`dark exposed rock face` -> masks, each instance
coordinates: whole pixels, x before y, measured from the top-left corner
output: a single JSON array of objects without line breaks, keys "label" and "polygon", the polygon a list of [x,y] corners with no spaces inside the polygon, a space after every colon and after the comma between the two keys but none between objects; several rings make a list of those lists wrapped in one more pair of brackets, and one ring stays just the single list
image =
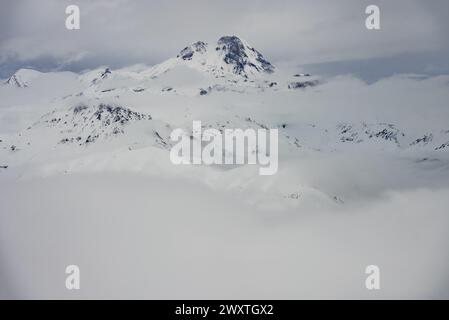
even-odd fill
[{"label": "dark exposed rock face", "polygon": [[248,76],[257,74],[258,73],[270,73],[274,71],[274,66],[262,56],[262,54],[247,44],[236,36],[222,36],[217,42],[215,48],[210,48],[207,43],[200,41],[196,42],[191,45],[184,48],[176,57],[185,61],[195,60],[195,57],[203,56],[206,60],[202,61],[204,66],[207,62],[213,71],[218,71],[218,76],[222,76],[219,70],[224,70],[223,63],[231,66],[231,72],[238,75],[248,78]]},{"label": "dark exposed rock face", "polygon": [[126,124],[134,121],[147,120],[153,119],[150,115],[133,111],[128,108],[116,105],[111,105],[102,103],[98,105],[90,106],[81,104],[71,108],[71,112],[61,113],[52,113],[45,115],[42,121],[36,124],[44,123],[46,126],[58,128],[61,133],[67,134],[58,142],[62,144],[77,143],[80,145],[93,143],[99,138],[103,138],[124,133]]},{"label": "dark exposed rock face", "polygon": [[256,50],[253,48],[250,49],[257,55],[257,61],[261,63],[263,70],[264,71],[270,73],[274,71],[274,67],[273,66],[269,61],[265,60],[261,53]]},{"label": "dark exposed rock face", "polygon": [[[224,61],[228,64],[234,65],[234,72],[237,74],[241,74],[244,70],[245,66],[248,65],[254,68],[259,71],[264,72],[273,72],[274,68],[271,63],[264,59],[261,53],[254,49],[250,47],[246,47],[243,43],[238,37],[234,36],[223,36],[218,40],[216,50],[224,52]],[[251,51],[252,54],[256,56],[256,61],[259,62],[259,66],[249,61],[247,50]]]},{"label": "dark exposed rock face", "polygon": [[445,143],[444,143],[439,146],[434,149],[436,150],[441,150],[449,147],[449,141]]},{"label": "dark exposed rock face", "polygon": [[312,87],[318,85],[318,81],[314,80],[316,81],[311,81],[293,82],[289,83],[288,86],[289,89],[297,89],[301,88]]},{"label": "dark exposed rock face", "polygon": [[28,84],[26,82],[20,81],[16,75],[12,75],[5,83],[6,84],[21,88],[29,87],[28,86]]},{"label": "dark exposed rock face", "polygon": [[100,77],[103,79],[107,77],[108,75],[112,73],[110,69],[111,68],[107,68],[101,73]]},{"label": "dark exposed rock face", "polygon": [[223,50],[225,53],[224,57],[224,61],[228,64],[233,64],[235,73],[240,74],[244,69],[247,57],[244,46],[240,39],[234,36],[226,36],[219,39],[218,42],[217,50]]},{"label": "dark exposed rock face", "polygon": [[426,145],[433,140],[433,136],[430,132],[430,134],[426,134],[422,137],[415,140],[411,143],[410,142],[410,146],[417,145]]},{"label": "dark exposed rock face", "polygon": [[97,110],[93,113],[94,117],[98,120],[104,120],[103,125],[107,126],[113,123],[117,123],[124,124],[130,121],[135,120],[142,120],[151,119],[151,116],[139,113],[123,107],[119,106],[113,106],[104,104],[100,104]]},{"label": "dark exposed rock face", "polygon": [[398,140],[406,135],[402,132],[392,124],[384,123],[373,124],[369,125],[364,123],[360,126],[357,126],[349,124],[341,124],[337,125],[337,129],[339,132],[341,142],[348,142],[359,143],[364,141],[368,139],[379,139],[387,141],[392,142],[399,146],[400,142]]},{"label": "dark exposed rock face", "polygon": [[205,42],[199,41],[197,42],[196,42],[190,46],[184,48],[177,57],[180,58],[182,58],[184,60],[191,60],[193,55],[195,52],[204,53],[207,49],[207,45]]},{"label": "dark exposed rock face", "polygon": [[111,72],[110,68],[105,68],[105,70],[100,73],[98,77],[92,80],[92,84],[96,84],[100,82],[102,80],[108,78],[111,73],[112,75],[112,70]]}]

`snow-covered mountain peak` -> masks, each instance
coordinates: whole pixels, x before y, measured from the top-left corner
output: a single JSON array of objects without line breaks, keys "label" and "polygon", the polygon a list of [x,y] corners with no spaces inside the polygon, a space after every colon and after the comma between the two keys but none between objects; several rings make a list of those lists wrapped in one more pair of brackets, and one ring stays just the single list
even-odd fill
[{"label": "snow-covered mountain peak", "polygon": [[185,60],[191,60],[193,56],[195,53],[202,54],[206,53],[208,44],[202,41],[197,41],[191,45],[186,47],[178,54],[177,58],[179,58]]},{"label": "snow-covered mountain peak", "polygon": [[262,54],[247,43],[236,36],[222,36],[214,46],[202,41],[198,41],[182,49],[176,57],[168,60],[156,66],[150,71],[151,75],[156,77],[180,66],[186,66],[197,71],[210,74],[216,78],[239,78],[250,79],[259,78],[266,74],[270,74],[276,69],[269,61],[264,58]]},{"label": "snow-covered mountain peak", "polygon": [[9,78],[6,80],[5,84],[8,85],[21,88],[24,88],[29,86],[32,80],[41,75],[41,73],[37,71],[30,69],[20,69],[14,74]]},{"label": "snow-covered mountain peak", "polygon": [[223,59],[225,63],[233,66],[233,72],[237,74],[241,74],[245,75],[252,74],[256,72],[265,72],[270,73],[274,71],[274,66],[262,56],[262,54],[242,40],[235,36],[223,36],[218,40],[216,50]]},{"label": "snow-covered mountain peak", "polygon": [[94,70],[85,73],[80,76],[80,80],[85,83],[89,85],[94,85],[99,83],[103,80],[110,77],[112,74],[112,70],[108,67],[101,67]]}]

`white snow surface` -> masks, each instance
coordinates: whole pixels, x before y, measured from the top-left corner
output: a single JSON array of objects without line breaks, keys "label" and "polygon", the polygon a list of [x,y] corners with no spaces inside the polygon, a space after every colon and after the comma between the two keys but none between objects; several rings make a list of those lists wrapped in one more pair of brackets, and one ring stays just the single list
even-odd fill
[{"label": "white snow surface", "polygon": [[[448,297],[449,159],[449,76],[426,78],[415,75],[397,75],[369,85],[349,75],[325,79],[275,67],[265,70],[251,46],[242,40],[246,61],[240,72],[224,60],[227,49],[217,50],[218,44],[196,43],[182,50],[179,55],[153,67],[136,66],[115,70],[106,66],[79,74],[68,72],[45,73],[21,69],[0,87],[0,284],[0,296],[27,298],[419,298]],[[255,165],[232,166],[174,165],[169,160],[170,132],[175,128],[192,129],[192,120],[200,120],[205,127],[226,128],[279,128],[279,171],[274,176],[259,176]],[[64,269],[71,263],[81,267],[81,291],[67,291],[64,286]],[[382,273],[381,291],[365,290],[365,267],[371,264],[379,265]],[[307,83],[292,90],[291,83]]]}]

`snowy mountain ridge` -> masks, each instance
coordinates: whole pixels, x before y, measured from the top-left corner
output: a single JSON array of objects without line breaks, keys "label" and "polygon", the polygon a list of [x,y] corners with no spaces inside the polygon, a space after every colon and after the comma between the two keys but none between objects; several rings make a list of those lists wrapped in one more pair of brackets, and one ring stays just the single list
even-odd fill
[{"label": "snowy mountain ridge", "polygon": [[[182,49],[178,55],[152,67],[146,68],[125,68],[114,70],[106,66],[83,73],[76,78],[83,91],[74,94],[85,94],[93,96],[107,92],[115,95],[118,90],[141,92],[148,89],[154,92],[156,88],[161,92],[189,95],[204,95],[217,91],[230,91],[239,92],[271,90],[287,90],[302,89],[319,85],[318,79],[308,74],[297,73],[287,76],[276,71],[277,69],[260,52],[243,40],[235,36],[223,36],[213,45],[202,41],[198,41]],[[14,87],[25,88],[32,86],[34,82],[46,77],[46,73],[41,73],[33,70],[21,69],[9,78],[4,84]]]},{"label": "snowy mountain ridge", "polygon": [[234,79],[236,78],[253,79],[262,77],[267,74],[273,73],[275,68],[270,62],[265,59],[261,53],[252,47],[245,41],[235,36],[222,36],[214,46],[202,41],[198,41],[184,48],[177,56],[166,61],[147,72],[153,77],[163,74],[178,66],[184,66],[204,72],[210,73],[213,77],[218,78],[230,77]]},{"label": "snowy mountain ridge", "polygon": [[[302,184],[300,175],[291,178],[291,170],[295,171],[305,161],[304,175],[318,162],[344,159],[350,162],[367,158],[381,159],[380,165],[392,161],[440,169],[448,166],[449,130],[442,121],[423,122],[419,116],[418,126],[396,121],[416,116],[407,110],[397,112],[408,117],[389,117],[392,109],[379,103],[370,108],[358,111],[368,100],[364,95],[371,90],[389,91],[389,87],[365,86],[358,81],[350,80],[343,86],[338,79],[325,80],[307,73],[275,67],[258,51],[236,36],[223,36],[213,45],[198,41],[182,49],[178,55],[152,67],[134,66],[115,70],[105,66],[79,74],[64,72],[43,73],[25,69],[19,70],[0,87],[5,108],[1,109],[0,118],[7,119],[13,115],[19,119],[16,130],[0,131],[0,158],[1,172],[22,177],[24,172],[63,172],[91,170],[140,170],[144,172],[162,170],[169,175],[180,172],[209,185],[212,179],[236,189],[254,187],[257,191],[251,191],[253,201],[266,201],[276,203],[280,197],[289,203],[300,198],[298,188],[313,199],[318,198],[340,205],[343,201],[340,194],[324,185]],[[213,167],[174,169],[169,159],[169,151],[174,142],[170,140],[170,133],[176,128],[182,128],[191,139],[192,122],[199,119],[205,128],[215,128],[221,131],[227,128],[279,129],[279,176],[274,183],[262,188],[253,174],[251,166],[221,168]],[[428,83],[429,88],[443,81],[438,79]],[[414,91],[419,92],[427,80],[423,80]],[[346,107],[353,101],[358,102],[357,108]],[[268,189],[277,190],[269,197],[265,197]],[[14,125],[14,121],[6,120],[2,123]],[[362,97],[353,96],[358,89]],[[357,86],[355,90],[348,89],[348,85]],[[288,183],[282,181],[286,177],[292,180]],[[364,169],[365,163],[360,160],[360,167]],[[198,179],[198,169],[202,172]]]},{"label": "snowy mountain ridge", "polygon": [[10,77],[3,83],[6,85],[13,86],[21,88],[25,88],[29,86],[30,82],[42,75],[42,73],[41,72],[30,69],[20,69],[14,74]]}]

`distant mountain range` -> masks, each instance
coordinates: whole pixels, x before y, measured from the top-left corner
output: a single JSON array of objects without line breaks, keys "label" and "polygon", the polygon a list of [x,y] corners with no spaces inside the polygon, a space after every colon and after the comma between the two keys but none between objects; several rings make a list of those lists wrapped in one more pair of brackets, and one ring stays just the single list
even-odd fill
[{"label": "distant mountain range", "polygon": [[[151,154],[163,152],[165,164],[158,164],[172,169],[167,152],[171,148],[170,133],[174,128],[183,127],[188,134],[193,120],[201,120],[204,127],[225,128],[275,128],[279,129],[280,159],[299,159],[305,154],[321,157],[334,153],[353,151],[393,154],[415,161],[433,162],[444,161],[446,152],[449,148],[449,128],[412,128],[402,127],[392,121],[377,121],[359,116],[350,116],[347,121],[332,122],[330,116],[310,122],[302,110],[302,96],[310,90],[319,95],[327,80],[312,75],[277,68],[257,50],[236,36],[223,36],[213,45],[198,41],[182,49],[178,55],[152,67],[133,66],[116,70],[104,67],[78,74],[67,72],[44,73],[22,68],[3,83],[3,89],[11,99],[11,108],[31,121],[20,132],[1,135],[0,140],[0,165],[10,172],[23,167],[46,167],[53,163],[50,170],[71,170],[70,168],[90,166],[115,167],[114,159],[120,158],[127,159],[123,165],[133,167],[133,162],[152,163]],[[141,150],[145,160],[124,156],[133,150]],[[23,105],[30,106],[24,114]]]}]

